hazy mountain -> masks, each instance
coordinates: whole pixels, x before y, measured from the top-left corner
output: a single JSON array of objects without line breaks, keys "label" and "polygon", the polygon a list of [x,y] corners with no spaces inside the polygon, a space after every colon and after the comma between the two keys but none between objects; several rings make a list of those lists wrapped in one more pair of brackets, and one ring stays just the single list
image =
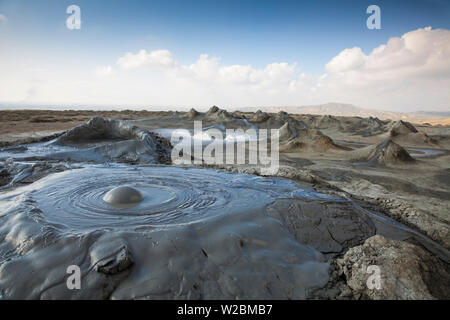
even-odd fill
[{"label": "hazy mountain", "polygon": [[421,114],[429,116],[430,115],[440,117],[450,117],[450,111],[448,112],[429,111],[418,111],[417,114]]}]

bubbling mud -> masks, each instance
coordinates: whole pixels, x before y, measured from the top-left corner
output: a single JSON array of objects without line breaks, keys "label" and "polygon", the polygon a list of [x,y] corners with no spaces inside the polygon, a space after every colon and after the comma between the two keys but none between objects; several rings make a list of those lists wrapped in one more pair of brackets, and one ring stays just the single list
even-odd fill
[{"label": "bubbling mud", "polygon": [[121,186],[113,189],[104,195],[103,200],[110,204],[118,206],[129,205],[134,205],[142,201],[144,197],[137,189],[131,187],[125,186]]},{"label": "bubbling mud", "polygon": [[235,213],[249,210],[262,209],[279,197],[298,197],[303,191],[297,183],[284,179],[266,178],[255,176],[229,173],[212,170],[163,166],[135,167],[115,167],[91,166],[85,168],[58,173],[43,179],[28,187],[31,195],[37,206],[48,221],[72,230],[88,230],[98,228],[129,228],[180,225],[194,222],[226,213]]},{"label": "bubbling mud", "polygon": [[[164,166],[89,165],[83,168],[52,174],[31,184],[0,194],[0,238],[5,240],[0,243],[0,298],[13,299],[176,299],[305,299],[313,289],[323,287],[329,280],[327,258],[305,239],[305,244],[296,241],[297,236],[318,228],[305,222],[306,232],[288,228],[286,224],[291,222],[283,216],[302,209],[297,207],[268,210],[278,199],[288,198],[294,201],[310,201],[312,192],[301,192],[304,186],[284,178],[270,178],[205,169]],[[68,290],[66,286],[66,270],[68,265],[79,265],[83,276],[81,290]],[[363,223],[350,221],[357,213],[349,212],[339,227],[347,230],[350,224],[355,239],[359,239],[368,227]],[[117,206],[103,200],[108,199],[126,203],[137,194],[143,199],[132,206]],[[328,210],[324,204],[316,203],[314,216]],[[320,229],[322,242],[336,242]],[[339,239],[339,232],[332,230],[334,239]],[[33,265],[34,273],[26,272]],[[320,219],[327,225],[332,221]]]}]

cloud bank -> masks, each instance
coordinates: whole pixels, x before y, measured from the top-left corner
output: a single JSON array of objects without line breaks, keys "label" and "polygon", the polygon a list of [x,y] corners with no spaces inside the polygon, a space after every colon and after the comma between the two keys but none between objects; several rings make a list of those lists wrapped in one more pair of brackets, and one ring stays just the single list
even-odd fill
[{"label": "cloud bank", "polygon": [[[324,73],[315,75],[302,72],[301,63],[273,62],[262,68],[255,68],[250,65],[223,65],[219,57],[201,54],[197,60],[190,64],[183,64],[176,60],[175,55],[167,50],[129,52],[120,57],[110,65],[100,66],[95,69],[95,77],[90,76],[77,79],[61,79],[51,87],[52,79],[38,82],[48,86],[35,89],[34,99],[52,96],[56,100],[65,98],[67,102],[108,105],[133,105],[208,106],[214,104],[225,107],[320,104],[332,101],[350,103],[364,107],[386,109],[394,111],[431,110],[430,109],[446,111],[450,108],[450,82],[450,30],[427,27],[406,33],[400,37],[391,38],[368,54],[358,47],[344,49],[324,66]],[[6,97],[0,93],[0,101]]]},{"label": "cloud bank", "polygon": [[358,47],[343,50],[326,65],[326,72],[317,84],[321,92],[325,92],[335,97],[342,98],[346,97],[358,101],[363,101],[364,98],[372,100],[374,105],[388,105],[393,103],[400,104],[405,107],[421,105],[425,108],[431,106],[450,107],[450,53],[450,30],[432,29],[429,27],[405,33],[401,38],[391,38],[387,43],[375,48],[368,56]]}]

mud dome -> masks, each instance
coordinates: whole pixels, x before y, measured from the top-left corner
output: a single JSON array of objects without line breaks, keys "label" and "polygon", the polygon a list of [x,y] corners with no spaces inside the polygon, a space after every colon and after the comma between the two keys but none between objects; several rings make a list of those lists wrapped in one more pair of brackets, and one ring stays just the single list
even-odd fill
[{"label": "mud dome", "polygon": [[132,206],[142,201],[144,197],[137,189],[127,186],[121,186],[113,189],[106,193],[102,200],[108,203],[117,206],[125,206],[130,205]]},{"label": "mud dome", "polygon": [[[329,280],[327,254],[341,251],[345,246],[357,244],[376,232],[369,219],[342,200],[314,193],[311,189],[286,179],[269,178],[204,169],[156,166],[134,168],[126,166],[91,166],[50,175],[30,185],[0,195],[0,298],[60,299],[65,298],[102,299],[106,298],[121,299],[137,298],[232,299],[259,298],[294,299],[308,298],[313,290],[325,286]],[[134,208],[116,208],[103,201],[104,195],[114,187],[125,184],[138,189],[145,199]],[[82,275],[81,290],[68,290],[66,284],[66,270],[69,265],[80,265]],[[304,223],[298,225],[292,218],[293,214],[299,216]]]},{"label": "mud dome", "polygon": [[23,161],[50,160],[55,160],[79,162],[91,162],[98,163],[113,162],[139,164],[145,164],[170,163],[170,152],[171,146],[169,141],[154,133],[143,130],[124,121],[99,117],[94,117],[86,123],[67,131],[57,138],[48,142],[25,145],[18,147],[0,149],[0,159],[11,159]]}]

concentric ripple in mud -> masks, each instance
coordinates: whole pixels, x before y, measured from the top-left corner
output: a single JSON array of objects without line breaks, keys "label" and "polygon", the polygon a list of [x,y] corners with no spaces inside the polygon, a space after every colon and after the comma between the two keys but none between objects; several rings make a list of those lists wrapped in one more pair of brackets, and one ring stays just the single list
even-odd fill
[{"label": "concentric ripple in mud", "polygon": [[[48,222],[60,225],[70,229],[81,230],[105,227],[119,228],[123,227],[130,228],[150,226],[164,226],[190,223],[222,214],[234,213],[261,208],[281,197],[290,197],[299,191],[297,183],[283,179],[268,178],[203,169],[171,167],[143,167],[139,168],[121,167],[94,167],[94,166],[60,173],[46,178],[35,184],[31,193],[34,200]],[[119,208],[106,203],[103,198],[107,192],[118,186],[130,186],[140,191],[144,197],[143,201],[134,206]]]}]

